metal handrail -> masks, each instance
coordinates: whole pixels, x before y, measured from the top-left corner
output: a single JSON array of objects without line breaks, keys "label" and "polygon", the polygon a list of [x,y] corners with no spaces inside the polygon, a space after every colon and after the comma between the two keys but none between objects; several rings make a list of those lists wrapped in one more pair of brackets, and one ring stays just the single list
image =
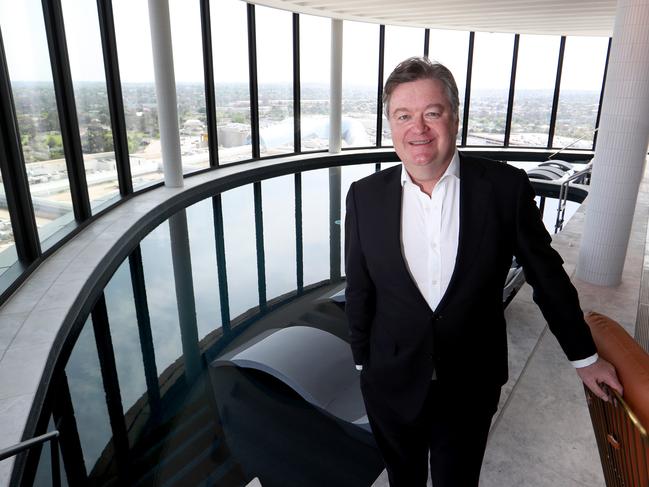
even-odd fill
[{"label": "metal handrail", "polygon": [[0,461],[7,459],[32,448],[41,445],[48,441],[52,442],[50,450],[51,456],[52,486],[55,487],[60,487],[61,483],[59,457],[59,430],[55,430],[42,435],[38,436],[11,446],[7,448],[0,450]]},{"label": "metal handrail", "polygon": [[571,182],[579,180],[585,181],[592,172],[592,161],[587,164],[585,168],[573,174],[563,181],[560,188],[557,210],[557,217],[555,223],[555,233],[558,233],[563,227],[565,216],[565,212],[567,204],[567,199]]}]

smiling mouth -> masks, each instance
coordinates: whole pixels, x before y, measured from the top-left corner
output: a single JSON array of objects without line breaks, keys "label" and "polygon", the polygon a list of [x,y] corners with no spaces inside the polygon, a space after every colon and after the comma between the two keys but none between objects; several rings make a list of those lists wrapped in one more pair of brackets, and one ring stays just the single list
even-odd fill
[{"label": "smiling mouth", "polygon": [[414,141],[410,141],[409,144],[412,145],[425,145],[433,141],[431,140],[433,139],[428,139],[426,140]]}]

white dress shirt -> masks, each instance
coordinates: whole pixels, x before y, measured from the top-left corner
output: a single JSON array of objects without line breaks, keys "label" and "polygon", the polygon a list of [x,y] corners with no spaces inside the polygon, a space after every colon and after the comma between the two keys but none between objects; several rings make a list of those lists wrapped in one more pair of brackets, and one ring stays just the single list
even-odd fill
[{"label": "white dress shirt", "polygon": [[[435,186],[430,197],[414,183],[403,165],[401,180],[402,188],[401,241],[403,256],[410,274],[422,295],[432,310],[436,309],[448,287],[455,265],[457,255],[460,218],[459,210],[460,204],[460,172],[459,155],[456,149],[450,164]],[[571,362],[574,367],[578,368],[590,365],[598,359],[596,354],[588,358]],[[362,370],[362,366],[357,365],[357,369]]]},{"label": "white dress shirt", "polygon": [[401,183],[402,187],[401,239],[403,256],[411,276],[431,309],[435,310],[448,287],[454,269],[458,248],[460,187],[459,158],[457,150],[445,172],[436,184],[430,197],[415,184],[406,170],[402,167]]}]

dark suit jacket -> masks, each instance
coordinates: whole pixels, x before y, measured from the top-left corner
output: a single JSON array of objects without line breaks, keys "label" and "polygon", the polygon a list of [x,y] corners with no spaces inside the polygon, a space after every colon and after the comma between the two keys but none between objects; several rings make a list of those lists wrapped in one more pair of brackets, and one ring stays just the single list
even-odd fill
[{"label": "dark suit jacket", "polygon": [[460,225],[457,258],[451,281],[436,310],[431,310],[412,279],[402,255],[400,236],[402,190],[399,165],[372,175],[352,184],[347,197],[345,256],[346,266],[346,311],[349,323],[352,349],[355,362],[363,365],[361,384],[366,402],[370,401],[381,410],[405,420],[414,417],[421,409],[435,367],[438,380],[469,388],[487,384],[503,385],[508,379],[507,343],[502,294],[504,283],[514,254],[523,267],[527,281],[533,288],[535,300],[569,360],[583,359],[597,352],[579,305],[577,294],[563,268],[561,257],[550,246],[551,239],[544,226],[534,200],[534,193],[525,172],[506,164],[460,155]]}]

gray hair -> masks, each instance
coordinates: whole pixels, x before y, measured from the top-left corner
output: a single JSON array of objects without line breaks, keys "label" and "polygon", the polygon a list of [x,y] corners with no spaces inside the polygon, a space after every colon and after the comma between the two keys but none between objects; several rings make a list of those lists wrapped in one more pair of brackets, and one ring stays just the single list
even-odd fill
[{"label": "gray hair", "polygon": [[438,80],[443,84],[444,90],[457,121],[459,117],[459,99],[457,86],[454,78],[450,70],[443,65],[435,61],[431,62],[427,57],[411,57],[398,64],[389,76],[385,84],[383,95],[383,107],[386,118],[389,118],[389,104],[391,96],[396,87],[401,84],[422,79],[431,79]]}]

